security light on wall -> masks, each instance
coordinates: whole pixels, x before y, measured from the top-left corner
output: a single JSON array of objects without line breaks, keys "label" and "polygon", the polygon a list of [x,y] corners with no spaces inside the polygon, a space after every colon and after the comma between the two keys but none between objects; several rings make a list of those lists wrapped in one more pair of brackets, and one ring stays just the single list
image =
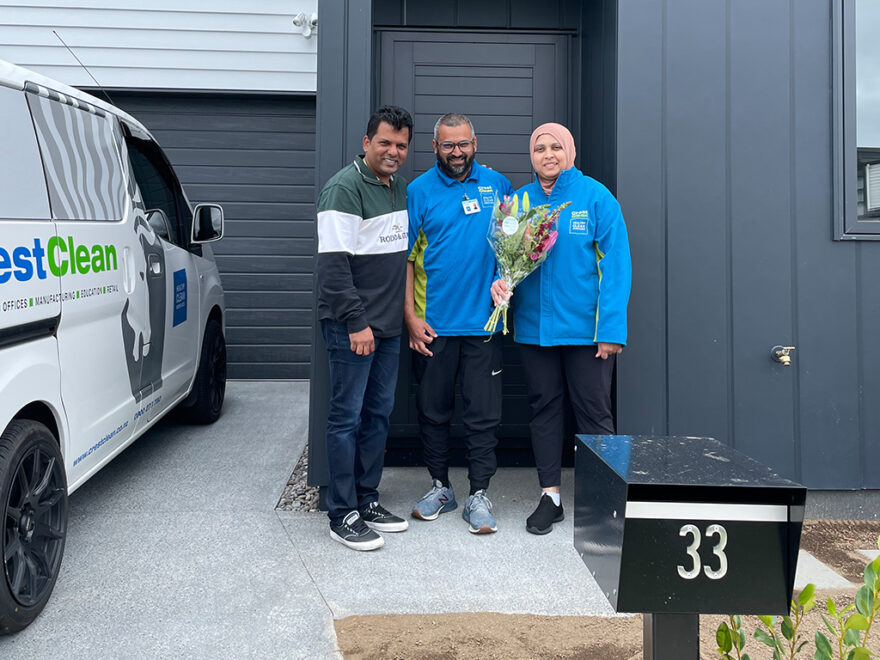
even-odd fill
[{"label": "security light on wall", "polygon": [[308,16],[304,13],[300,12],[293,17],[292,21],[294,26],[300,29],[304,37],[309,38],[312,34],[312,33],[317,31],[318,17],[316,12],[312,12],[310,16]]}]

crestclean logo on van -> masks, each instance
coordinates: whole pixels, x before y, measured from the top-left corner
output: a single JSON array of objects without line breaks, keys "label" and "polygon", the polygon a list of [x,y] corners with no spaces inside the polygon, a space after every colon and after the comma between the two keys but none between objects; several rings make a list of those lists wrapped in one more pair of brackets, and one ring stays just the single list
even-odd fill
[{"label": "crestclean logo on van", "polygon": [[116,248],[112,245],[87,245],[77,244],[72,236],[65,238],[54,236],[48,240],[44,249],[39,238],[34,238],[33,247],[19,245],[10,251],[0,246],[0,284],[4,284],[13,278],[21,283],[35,278],[46,279],[50,274],[56,277],[71,275],[114,271],[118,269]]}]

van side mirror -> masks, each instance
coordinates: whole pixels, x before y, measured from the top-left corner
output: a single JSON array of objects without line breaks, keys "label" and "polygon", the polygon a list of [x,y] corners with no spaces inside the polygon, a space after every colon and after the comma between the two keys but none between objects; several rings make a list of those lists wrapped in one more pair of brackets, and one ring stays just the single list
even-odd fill
[{"label": "van side mirror", "polygon": [[223,237],[224,223],[224,216],[222,207],[217,204],[206,203],[204,204],[197,204],[194,210],[193,217],[191,242],[197,244],[212,242],[218,240]]},{"label": "van side mirror", "polygon": [[145,212],[146,220],[156,235],[165,240],[170,242],[170,224],[164,210],[160,209],[150,209]]}]

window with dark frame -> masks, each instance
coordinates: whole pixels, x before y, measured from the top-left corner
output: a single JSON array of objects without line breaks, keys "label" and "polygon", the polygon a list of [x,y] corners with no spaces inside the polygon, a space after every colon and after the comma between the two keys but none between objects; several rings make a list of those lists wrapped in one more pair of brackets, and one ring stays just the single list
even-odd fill
[{"label": "window with dark frame", "polygon": [[127,135],[126,142],[133,173],[147,210],[154,209],[161,209],[167,218],[171,235],[163,238],[181,247],[187,247],[191,218],[188,208],[176,177],[167,165],[159,147],[154,143]]},{"label": "window with dark frame", "polygon": [[839,194],[843,203],[838,205],[838,211],[842,217],[836,221],[836,239],[880,240],[880,41],[875,37],[880,31],[880,3],[875,0],[837,0],[835,13],[836,33],[838,39],[836,75],[836,91],[840,100],[837,109],[838,138],[843,144],[836,151],[840,159],[838,179]]}]

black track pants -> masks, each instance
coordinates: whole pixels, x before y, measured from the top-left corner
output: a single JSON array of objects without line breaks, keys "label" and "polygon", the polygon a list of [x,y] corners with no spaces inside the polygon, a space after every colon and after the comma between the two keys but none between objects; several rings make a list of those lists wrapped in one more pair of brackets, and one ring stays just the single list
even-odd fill
[{"label": "black track pants", "polygon": [[566,386],[572,406],[577,434],[614,434],[614,428],[610,392],[615,356],[604,360],[595,357],[597,346],[567,346],[545,347],[523,344],[518,344],[527,382],[531,412],[530,431],[535,460],[541,488],[560,486],[564,425],[563,394]]},{"label": "black track pants", "polygon": [[502,376],[502,343],[499,336],[488,342],[484,336],[456,336],[452,337],[436,337],[429,347],[434,357],[416,356],[416,375],[419,380],[417,404],[424,459],[431,477],[448,483],[449,441],[450,422],[453,417],[456,379],[460,378],[463,403],[462,420],[465,429],[469,480],[472,491],[486,488],[497,467],[495,449],[497,442],[495,432],[501,418]]}]

